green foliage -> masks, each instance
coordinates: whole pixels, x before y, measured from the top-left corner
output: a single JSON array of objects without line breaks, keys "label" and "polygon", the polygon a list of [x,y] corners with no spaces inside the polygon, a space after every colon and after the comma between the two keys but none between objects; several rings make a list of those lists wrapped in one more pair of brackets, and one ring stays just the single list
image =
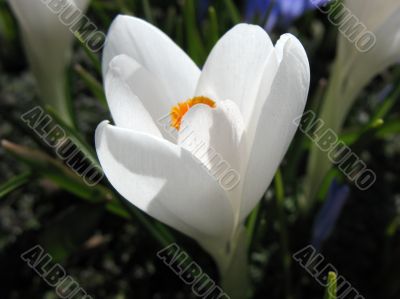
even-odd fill
[{"label": "green foliage", "polygon": [[30,172],[26,172],[22,174],[11,178],[10,180],[0,185],[0,198],[4,197],[11,192],[17,189],[27,183],[28,183],[32,176]]},{"label": "green foliage", "polygon": [[184,22],[184,26],[186,34],[187,43],[188,51],[189,56],[200,66],[205,60],[206,56],[205,48],[201,39],[196,20],[196,12],[194,4],[194,0],[185,0],[183,8]]},{"label": "green foliage", "polygon": [[102,84],[89,72],[80,65],[75,65],[75,70],[91,92],[96,99],[98,99],[101,104],[105,108],[107,108],[107,101],[104,92]]},{"label": "green foliage", "polygon": [[337,276],[335,272],[329,272],[328,275],[328,286],[327,286],[325,295],[324,299],[337,299],[337,280]]}]

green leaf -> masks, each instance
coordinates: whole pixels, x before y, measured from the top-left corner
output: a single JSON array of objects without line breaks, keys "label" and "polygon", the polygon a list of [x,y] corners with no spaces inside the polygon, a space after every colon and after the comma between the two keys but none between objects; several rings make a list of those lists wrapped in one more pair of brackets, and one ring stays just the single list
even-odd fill
[{"label": "green leaf", "polygon": [[156,220],[155,225],[156,228],[166,241],[170,244],[176,241],[171,231],[167,226],[162,223]]},{"label": "green leaf", "polygon": [[400,215],[397,215],[389,224],[386,229],[386,236],[390,237],[394,237],[400,226]]},{"label": "green leaf", "polygon": [[278,169],[275,175],[274,183],[276,196],[276,200],[277,214],[280,232],[280,239],[282,254],[282,264],[284,272],[285,278],[285,286],[287,298],[291,297],[291,269],[291,257],[289,249],[289,238],[288,234],[284,203],[285,199],[284,186],[282,176],[280,169]]},{"label": "green leaf", "polygon": [[328,286],[327,286],[325,295],[324,299],[336,299],[337,297],[337,276],[335,272],[329,272],[328,275]]},{"label": "green leaf", "polygon": [[119,10],[122,14],[131,15],[133,14],[129,7],[127,5],[124,0],[116,0],[117,5],[118,3]]},{"label": "green leaf", "polygon": [[400,133],[400,120],[393,120],[387,122],[376,131],[376,136],[380,138],[385,138],[392,135]]},{"label": "green leaf", "polygon": [[182,16],[178,15],[177,15],[176,19],[175,30],[176,38],[175,40],[178,45],[182,48],[184,45],[184,33],[183,24],[183,20]]},{"label": "green leaf", "polygon": [[208,37],[209,35],[208,42],[208,47],[211,51],[212,48],[217,42],[219,38],[218,20],[216,11],[214,7],[212,6],[210,6],[208,11],[209,15],[209,32]]},{"label": "green leaf", "polygon": [[125,207],[121,204],[113,193],[108,189],[101,185],[97,185],[91,187],[85,184],[83,180],[61,162],[38,150],[22,146],[3,140],[2,145],[10,154],[30,167],[32,173],[39,175],[50,180],[60,188],[73,194],[80,198],[92,203],[104,203],[107,210],[116,215],[126,219],[131,218]]},{"label": "green leaf", "polygon": [[227,9],[231,19],[234,24],[237,24],[241,22],[241,17],[239,11],[236,6],[232,0],[224,0],[224,3]]},{"label": "green leaf", "polygon": [[279,203],[283,203],[284,199],[284,187],[282,179],[281,171],[279,169],[276,173],[275,178],[275,187],[276,197]]},{"label": "green leaf", "polygon": [[88,48],[87,44],[82,41],[82,37],[81,39],[79,36],[78,34],[77,38],[81,47],[82,47],[87,56],[90,60],[92,63],[92,65],[97,73],[100,75],[102,74],[101,67],[101,63],[99,58],[93,51]]},{"label": "green leaf", "polygon": [[149,0],[142,0],[142,5],[145,17],[145,19],[149,22],[155,25],[152,10]]},{"label": "green leaf", "polygon": [[11,43],[17,39],[17,33],[16,29],[17,27],[13,20],[12,16],[6,8],[7,7],[3,7],[3,3],[1,3],[0,8],[0,31],[2,34],[4,38],[6,43]]},{"label": "green leaf", "polygon": [[[114,194],[112,194],[112,198],[107,201],[105,206],[106,206],[107,211],[115,215],[125,219],[128,220],[130,219],[130,215],[124,207],[118,202],[114,196]],[[110,193],[112,192],[110,191],[109,191]]]},{"label": "green leaf", "polygon": [[164,32],[169,36],[173,36],[177,20],[177,13],[175,7],[168,7],[166,15],[166,19],[164,23]]},{"label": "green leaf", "polygon": [[40,174],[44,177],[48,178],[61,188],[74,194],[81,198],[88,200],[92,200],[97,198],[99,193],[95,188],[90,187],[84,183],[82,179],[79,177],[62,163],[57,160],[38,150],[22,146],[3,140],[2,145],[7,151],[19,160],[28,165],[33,172]]},{"label": "green leaf", "polygon": [[340,139],[344,142],[349,146],[353,145],[357,143],[364,142],[367,140],[371,140],[376,134],[384,124],[384,123],[383,119],[377,119],[375,120],[370,122],[368,125],[361,129],[350,132],[348,132],[341,134]]},{"label": "green leaf", "polygon": [[26,172],[12,178],[6,182],[1,185],[0,186],[0,198],[2,198],[8,194],[29,182],[32,176],[31,172]]},{"label": "green leaf", "polygon": [[196,21],[196,14],[194,2],[193,0],[186,0],[184,4],[183,10],[184,16],[184,24],[186,31],[186,38],[189,56],[199,65],[203,64],[206,58],[206,53],[205,48],[200,35]]},{"label": "green leaf", "polygon": [[261,200],[253,210],[248,218],[246,225],[247,234],[249,247],[249,255],[250,253],[252,248],[255,240],[255,237],[257,230],[260,218],[261,210]]},{"label": "green leaf", "polygon": [[102,84],[91,74],[85,69],[80,65],[78,64],[79,65],[75,65],[74,69],[84,82],[95,98],[98,99],[102,106],[106,108],[108,107],[106,98]]}]

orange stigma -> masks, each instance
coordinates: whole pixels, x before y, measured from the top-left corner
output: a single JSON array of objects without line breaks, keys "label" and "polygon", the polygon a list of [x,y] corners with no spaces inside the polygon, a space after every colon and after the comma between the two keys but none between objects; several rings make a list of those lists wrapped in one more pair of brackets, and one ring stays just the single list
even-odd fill
[{"label": "orange stigma", "polygon": [[195,97],[188,100],[184,102],[181,102],[171,108],[171,126],[179,130],[183,116],[188,112],[190,108],[198,104],[205,104],[212,108],[215,108],[216,106],[215,102],[209,98],[202,96],[198,96],[200,97]]}]

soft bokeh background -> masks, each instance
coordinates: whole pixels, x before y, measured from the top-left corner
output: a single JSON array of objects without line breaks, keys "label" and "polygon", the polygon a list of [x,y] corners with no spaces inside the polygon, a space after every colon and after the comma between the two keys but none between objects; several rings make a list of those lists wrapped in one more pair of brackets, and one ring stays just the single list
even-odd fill
[{"label": "soft bokeh background", "polygon": [[[377,182],[367,192],[362,192],[333,171],[320,194],[320,200],[310,213],[303,215],[298,212],[297,197],[301,193],[308,149],[311,145],[298,133],[281,167],[284,182],[285,200],[282,207],[276,201],[276,185],[271,186],[253,219],[256,227],[250,252],[251,274],[254,282],[255,298],[323,298],[324,289],[291,259],[284,264],[283,247],[291,254],[311,243],[318,246],[325,257],[365,298],[400,299],[400,125],[398,100],[386,115],[390,125],[364,135],[363,128],[373,114],[393,92],[399,84],[399,67],[393,67],[377,78],[363,93],[351,111],[345,125],[344,136],[358,136],[352,148],[377,175]],[[164,247],[148,229],[155,228],[176,241],[217,281],[218,275],[212,260],[192,241],[171,229],[166,228],[129,205],[123,207],[123,213],[107,208],[105,194],[93,189],[89,196],[80,196],[76,186],[68,188],[54,180],[54,167],[51,163],[38,165],[15,156],[0,148],[0,185],[17,176],[20,182],[13,192],[0,191],[0,298],[57,298],[55,292],[20,259],[20,254],[37,244],[41,244],[89,294],[96,298],[195,298],[189,288],[156,258],[156,252]],[[218,37],[240,20],[258,24],[267,29],[274,43],[283,32],[291,32],[299,38],[305,47],[310,60],[312,79],[308,106],[315,109],[320,105],[335,54],[337,29],[329,23],[324,15],[312,9],[306,1],[279,1],[274,6],[268,1],[226,1],[122,0],[116,1],[92,0],[88,15],[102,31],[106,32],[113,18],[120,13],[139,16],[158,26],[178,43],[201,66]],[[22,114],[36,105],[34,81],[28,67],[15,20],[7,3],[0,1],[0,138],[31,148],[35,148],[52,157],[54,153],[40,141],[20,119]],[[74,109],[80,134],[92,147],[94,130],[99,122],[110,117],[93,85],[94,80],[102,81],[95,59],[76,41],[70,73],[70,83]],[[282,217],[287,228],[282,232]]]}]

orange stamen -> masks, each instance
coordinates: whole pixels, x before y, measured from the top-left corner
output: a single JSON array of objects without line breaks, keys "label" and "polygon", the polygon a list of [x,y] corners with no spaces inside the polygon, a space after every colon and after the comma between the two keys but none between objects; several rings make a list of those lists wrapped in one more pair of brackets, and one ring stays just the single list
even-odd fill
[{"label": "orange stamen", "polygon": [[190,108],[198,104],[205,104],[212,108],[215,108],[216,106],[215,102],[209,98],[203,96],[199,96],[190,99],[184,102],[181,102],[174,106],[171,110],[171,126],[179,130],[183,116],[188,112]]}]

